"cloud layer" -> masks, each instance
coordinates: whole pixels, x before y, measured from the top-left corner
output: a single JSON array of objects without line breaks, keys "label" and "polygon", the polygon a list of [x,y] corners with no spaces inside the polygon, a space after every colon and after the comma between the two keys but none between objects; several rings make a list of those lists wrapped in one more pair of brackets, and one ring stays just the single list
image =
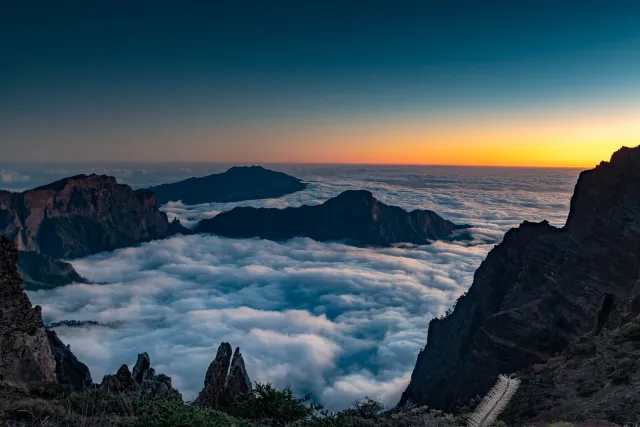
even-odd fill
[{"label": "cloud layer", "polygon": [[[148,351],[157,370],[172,376],[176,386],[190,399],[201,389],[205,371],[222,340],[242,348],[251,380],[292,387],[296,393],[310,392],[330,409],[339,409],[364,396],[377,397],[390,406],[395,404],[407,383],[418,352],[426,343],[429,319],[444,313],[471,284],[474,271],[506,230],[526,219],[538,221],[546,218],[556,225],[563,225],[577,171],[555,171],[467,168],[416,168],[408,167],[314,168],[289,171],[312,183],[308,190],[279,199],[248,202],[244,205],[283,207],[321,202],[349,188],[368,188],[382,201],[408,208],[429,208],[456,222],[475,225],[473,242],[437,242],[428,246],[379,249],[356,248],[337,243],[320,243],[302,237],[279,243],[255,239],[226,239],[213,236],[182,236],[73,261],[79,273],[102,285],[77,284],[53,290],[30,293],[33,303],[42,305],[46,321],[95,320],[112,326],[61,327],[55,328],[78,357],[90,366],[95,379],[114,371],[123,363],[133,364],[137,353]],[[194,221],[239,204],[214,204],[191,206],[175,204],[164,207],[170,214]]]}]

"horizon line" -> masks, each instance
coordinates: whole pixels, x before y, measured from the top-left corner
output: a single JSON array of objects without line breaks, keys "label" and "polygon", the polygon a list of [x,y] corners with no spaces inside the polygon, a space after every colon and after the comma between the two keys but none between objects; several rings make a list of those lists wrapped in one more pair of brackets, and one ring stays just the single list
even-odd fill
[{"label": "horizon line", "polygon": [[520,165],[462,164],[412,163],[373,163],[341,162],[297,162],[275,161],[258,162],[248,161],[191,161],[187,160],[181,161],[138,161],[126,160],[122,161],[112,160],[103,161],[95,160],[83,160],[79,161],[0,161],[0,165],[114,165],[121,165],[125,164],[130,165],[136,164],[159,165],[184,164],[203,165],[225,165],[248,166],[273,165],[327,166],[389,166],[446,167],[494,168],[565,169],[590,169],[596,167],[598,163],[591,166],[584,165],[582,166],[542,165]]}]

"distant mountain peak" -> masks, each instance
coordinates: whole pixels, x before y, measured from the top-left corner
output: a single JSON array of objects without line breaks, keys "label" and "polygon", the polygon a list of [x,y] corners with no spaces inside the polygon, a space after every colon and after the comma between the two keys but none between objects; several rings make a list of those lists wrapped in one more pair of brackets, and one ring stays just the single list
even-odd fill
[{"label": "distant mountain peak", "polygon": [[179,182],[155,186],[150,188],[155,194],[160,204],[164,204],[173,201],[181,201],[186,204],[219,203],[234,202],[248,200],[280,197],[306,188],[306,184],[299,179],[281,172],[270,170],[263,167],[255,166],[235,166],[222,173],[209,175],[204,177],[194,177]]}]

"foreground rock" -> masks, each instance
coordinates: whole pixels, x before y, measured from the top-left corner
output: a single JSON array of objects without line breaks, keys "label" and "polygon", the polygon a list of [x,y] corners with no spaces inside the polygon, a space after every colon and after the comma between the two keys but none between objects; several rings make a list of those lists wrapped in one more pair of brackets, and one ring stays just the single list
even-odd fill
[{"label": "foreground rock", "polygon": [[18,252],[10,241],[4,237],[0,237],[0,378],[4,380],[17,381],[56,381],[56,364],[49,343],[42,319],[39,307],[33,308],[23,288],[23,283],[17,269],[18,257]]},{"label": "foreground rock", "polygon": [[428,210],[416,210],[408,212],[398,207],[390,206],[380,202],[368,191],[346,191],[338,196],[327,201],[321,205],[281,209],[240,207],[200,222],[196,231],[202,233],[208,232],[227,237],[257,237],[274,240],[283,240],[295,237],[307,237],[320,241],[348,240],[360,245],[388,246],[395,243],[426,244],[434,240],[448,238],[457,230],[469,228],[465,225],[457,225]]},{"label": "foreground rock", "polygon": [[182,394],[172,387],[171,378],[163,374],[156,375],[155,371],[151,366],[150,358],[146,352],[138,355],[137,360],[132,373],[129,369],[127,365],[122,365],[115,375],[106,375],[103,379],[99,387],[113,392],[126,392],[139,393],[152,400],[173,400],[182,401]]},{"label": "foreground rock", "polygon": [[0,379],[21,382],[41,381],[48,382],[56,382],[70,386],[76,389],[81,389],[92,383],[88,368],[76,359],[68,347],[61,342],[55,332],[45,329],[39,307],[33,308],[24,290],[22,279],[18,272],[18,252],[14,245],[5,237],[0,237]]},{"label": "foreground rock", "polygon": [[186,204],[194,204],[218,202],[233,202],[256,199],[274,198],[306,189],[306,184],[294,177],[281,172],[272,171],[259,166],[250,167],[234,167],[221,174],[215,174],[199,178],[192,178],[179,182],[151,187],[150,190],[154,192],[160,204],[164,204],[171,201],[181,201]]},{"label": "foreground rock", "polygon": [[232,357],[232,349],[229,343],[223,342],[219,347],[217,354],[214,360],[210,365],[205,376],[204,387],[193,404],[209,407],[216,409],[226,409],[231,405],[238,395],[248,393],[251,389],[251,382],[246,371],[244,361],[238,347]]},{"label": "foreground rock", "polygon": [[56,365],[56,378],[58,383],[69,386],[76,390],[84,390],[92,385],[92,379],[88,367],[77,359],[71,351],[69,346],[66,345],[60,340],[55,331],[48,329],[46,331],[48,340]]},{"label": "foreground rock", "polygon": [[121,248],[187,231],[176,222],[170,224],[165,213],[159,211],[154,194],[147,190],[132,190],[129,186],[118,184],[113,177],[94,175],[81,175],[61,180],[51,184],[21,193],[0,191],[0,234],[8,237],[25,255],[20,266],[29,289],[58,286],[73,282],[83,281],[71,265],[57,260],[80,257]]},{"label": "foreground rock", "polygon": [[571,211],[566,225],[561,230],[546,223],[524,223],[506,234],[502,243],[492,250],[476,272],[473,284],[468,293],[459,300],[452,314],[443,319],[434,319],[430,324],[427,346],[419,355],[410,383],[400,403],[412,402],[438,409],[453,410],[464,408],[476,395],[483,396],[500,373],[524,373],[522,386],[504,419],[522,421],[534,419],[565,419],[569,421],[600,417],[619,423],[636,422],[640,410],[637,343],[636,332],[640,326],[640,156],[640,148],[624,148],[613,155],[611,161],[581,174],[571,202]]}]

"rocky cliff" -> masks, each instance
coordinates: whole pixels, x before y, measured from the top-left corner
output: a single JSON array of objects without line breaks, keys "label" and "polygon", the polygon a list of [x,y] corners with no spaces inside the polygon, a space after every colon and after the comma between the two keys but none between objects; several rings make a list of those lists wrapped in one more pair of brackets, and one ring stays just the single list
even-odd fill
[{"label": "rocky cliff", "polygon": [[456,230],[468,228],[464,225],[457,225],[428,210],[416,210],[408,212],[398,207],[387,205],[378,201],[369,191],[346,191],[338,196],[327,201],[321,205],[281,209],[239,207],[206,220],[201,220],[195,232],[209,232],[228,237],[257,237],[275,240],[283,240],[295,237],[308,237],[319,241],[348,240],[360,245],[388,246],[395,243],[426,244],[433,240],[451,237]]},{"label": "rocky cliff", "polygon": [[176,233],[188,231],[175,222],[169,224],[166,214],[159,210],[153,193],[147,190],[133,190],[127,185],[118,184],[113,177],[94,175],[82,175],[64,179],[48,185],[21,193],[0,192],[0,233],[13,241],[24,255],[20,267],[29,287],[39,287],[56,286],[83,280],[69,264],[61,262],[57,258],[68,259],[116,249],[155,239],[163,238]]},{"label": "rocky cliff", "polygon": [[51,350],[43,323],[39,307],[32,308],[31,304],[23,288],[23,283],[17,270],[18,252],[8,239],[1,237],[0,242],[0,378],[6,380],[23,381],[56,381],[56,364]]},{"label": "rocky cliff", "polygon": [[217,202],[232,202],[255,199],[274,198],[306,189],[306,184],[299,179],[281,172],[272,171],[259,166],[234,167],[223,173],[199,178],[192,178],[179,182],[151,187],[150,190],[154,192],[160,204],[164,204],[170,201],[181,201],[186,204],[195,204]]},{"label": "rocky cliff", "polygon": [[61,342],[54,332],[45,329],[39,307],[33,308],[23,288],[23,282],[18,272],[18,252],[14,245],[5,237],[0,237],[0,379],[15,381],[34,381],[57,382],[79,389],[92,382],[88,369],[75,358],[68,347]]},{"label": "rocky cliff", "polygon": [[55,258],[74,258],[133,245],[142,242],[166,237],[173,232],[165,214],[158,209],[154,194],[147,190],[133,190],[127,185],[118,184],[113,177],[94,175],[81,175],[58,181],[54,183],[18,194],[4,192],[0,193],[0,232],[13,240],[21,251],[36,251]]},{"label": "rocky cliff", "polygon": [[[455,410],[468,405],[478,395],[484,395],[500,373],[523,373],[523,384],[505,419],[528,419],[582,419],[593,415],[594,397],[599,392],[600,403],[616,410],[598,414],[617,422],[631,422],[640,411],[639,396],[631,391],[640,387],[637,358],[618,364],[614,359],[629,359],[631,348],[638,345],[628,341],[640,323],[640,147],[632,149],[624,148],[594,169],[581,174],[572,198],[569,218],[562,230],[545,223],[524,223],[506,234],[502,243],[492,250],[476,272],[469,292],[459,300],[452,314],[442,319],[435,319],[430,323],[427,346],[420,352],[410,383],[401,400],[401,404],[409,401],[440,409]],[[591,384],[588,393],[577,386],[580,377],[585,381],[585,372],[589,372]],[[575,378],[576,389],[572,391],[567,378]],[[601,352],[602,343],[609,343],[611,349]],[[622,383],[613,375],[612,366],[617,375],[625,376]],[[608,357],[614,360],[606,363],[597,360]]]}]

